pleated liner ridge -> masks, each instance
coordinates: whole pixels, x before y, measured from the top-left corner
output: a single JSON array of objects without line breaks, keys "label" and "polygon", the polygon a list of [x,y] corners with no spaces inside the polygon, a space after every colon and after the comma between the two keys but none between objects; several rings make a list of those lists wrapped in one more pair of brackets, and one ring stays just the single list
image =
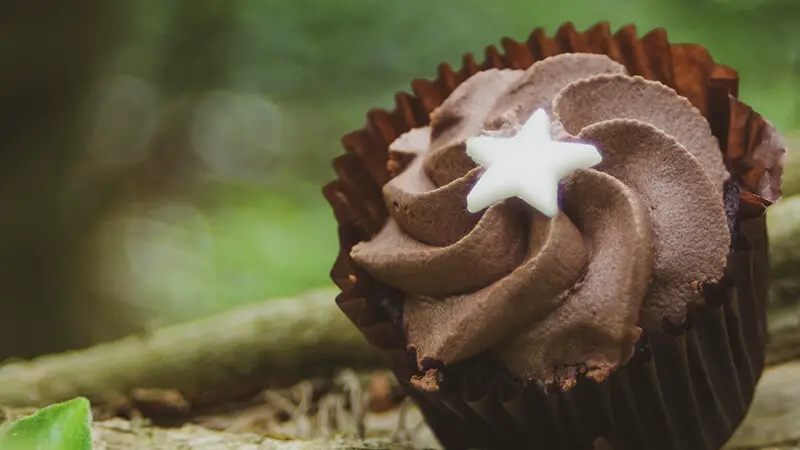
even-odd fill
[{"label": "pleated liner ridge", "polygon": [[[341,250],[330,275],[341,290],[336,303],[372,344],[383,351],[409,395],[416,401],[440,441],[448,449],[485,448],[576,449],[593,448],[675,450],[718,449],[744,417],[763,367],[766,332],[765,310],[768,260],[764,212],[769,203],[753,193],[766,168],[753,158],[753,151],[765,137],[766,120],[737,99],[738,75],[733,69],[715,63],[703,47],[691,44],[669,44],[664,29],[657,29],[639,39],[634,26],[625,26],[613,35],[607,22],[580,33],[568,22],[551,38],[538,28],[525,43],[502,39],[503,54],[494,46],[488,46],[483,64],[466,54],[460,71],[441,63],[436,80],[413,80],[413,94],[398,92],[394,111],[374,110],[368,113],[365,127],[342,137],[346,153],[333,162],[338,178],[322,189],[337,218]],[[514,380],[487,358],[480,356],[445,369],[439,393],[423,393],[407,384],[416,367],[413,356],[408,354],[401,326],[402,294],[370,278],[349,259],[351,246],[374,235],[388,218],[380,187],[391,178],[387,169],[388,145],[403,132],[429,123],[429,115],[460,83],[478,71],[494,68],[526,69],[535,61],[564,52],[602,53],[625,65],[630,73],[665,83],[690,100],[707,118],[720,145],[733,180],[726,188],[726,207],[732,227],[732,247],[725,276],[719,283],[700,287],[707,305],[692,310],[686,324],[666,327],[666,333],[646,330],[633,360],[600,384],[583,378],[567,392],[550,392],[534,383]]]}]

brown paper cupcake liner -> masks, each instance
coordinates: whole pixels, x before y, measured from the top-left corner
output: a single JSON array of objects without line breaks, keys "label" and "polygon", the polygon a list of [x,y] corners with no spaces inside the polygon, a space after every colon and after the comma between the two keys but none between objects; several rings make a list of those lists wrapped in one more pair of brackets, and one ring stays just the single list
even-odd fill
[{"label": "brown paper cupcake liner", "polygon": [[[341,250],[330,275],[342,292],[335,301],[371,344],[384,351],[397,376],[446,448],[506,448],[579,449],[588,448],[692,450],[720,448],[743,418],[764,365],[768,255],[764,211],[771,201],[763,192],[779,196],[779,169],[773,168],[758,147],[771,138],[771,125],[738,99],[738,75],[733,69],[715,63],[703,47],[691,44],[668,44],[665,30],[657,29],[639,39],[634,26],[625,26],[612,36],[608,23],[602,23],[581,34],[567,23],[551,38],[538,28],[525,43],[502,39],[503,54],[494,45],[487,48],[483,64],[467,54],[459,71],[441,63],[436,80],[412,81],[413,94],[398,92],[394,111],[374,110],[367,113],[367,125],[341,139],[347,152],[333,161],[337,179],[324,187],[324,194],[335,211]],[[665,83],[690,100],[706,117],[721,147],[732,181],[726,185],[725,200],[733,241],[725,276],[718,284],[699,286],[708,302],[690,312],[686,324],[667,324],[666,331],[646,330],[633,360],[600,383],[584,379],[565,392],[549,392],[538,384],[517,382],[484,356],[440,370],[440,392],[422,392],[408,383],[417,370],[414,356],[408,354],[402,330],[402,293],[376,281],[352,262],[348,254],[355,243],[371,238],[388,218],[380,187],[389,180],[388,145],[407,130],[428,124],[430,114],[460,83],[478,71],[494,67],[524,69],[536,61],[564,52],[602,53],[627,66],[629,73]]]}]

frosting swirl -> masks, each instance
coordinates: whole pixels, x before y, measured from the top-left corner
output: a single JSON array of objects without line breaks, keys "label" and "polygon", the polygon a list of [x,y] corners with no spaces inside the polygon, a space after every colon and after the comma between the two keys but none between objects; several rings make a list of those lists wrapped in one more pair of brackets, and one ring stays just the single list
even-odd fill
[{"label": "frosting swirl", "polygon": [[[392,161],[399,173],[382,188],[390,218],[377,236],[352,248],[351,258],[376,278],[407,293],[402,315],[409,346],[415,348],[420,369],[431,359],[448,365],[489,350],[517,376],[550,383],[561,366],[585,365],[590,376],[600,379],[631,357],[642,327],[660,327],[663,320],[684,321],[689,304],[702,301],[696,290],[697,284],[717,280],[724,272],[730,241],[721,188],[728,177],[717,142],[700,112],[668,86],[629,75],[624,67],[604,55],[564,54],[538,61],[525,71],[491,69],[466,79],[432,115],[430,126],[406,132],[391,145]],[[560,213],[551,219],[512,198],[473,215],[466,210],[466,195],[482,173],[465,153],[465,140],[476,135],[512,136],[537,108],[543,108],[554,118],[552,134],[559,139],[595,143],[604,161],[593,169],[577,171],[560,184]]]}]

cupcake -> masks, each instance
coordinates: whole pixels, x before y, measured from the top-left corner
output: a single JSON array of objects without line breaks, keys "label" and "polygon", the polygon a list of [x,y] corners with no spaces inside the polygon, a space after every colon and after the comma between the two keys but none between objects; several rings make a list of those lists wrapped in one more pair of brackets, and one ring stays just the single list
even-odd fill
[{"label": "cupcake", "polygon": [[553,39],[537,28],[525,43],[503,38],[503,53],[491,45],[482,64],[468,54],[458,72],[442,63],[436,81],[413,80],[413,94],[397,93],[395,111],[370,110],[365,127],[343,137],[346,153],[333,161],[338,178],[323,189],[337,218],[341,251],[330,275],[340,289],[337,304],[372,344],[384,352],[401,384],[418,405],[445,448],[642,449],[719,449],[745,416],[764,363],[768,255],[764,213],[779,198],[784,148],[774,126],[737,98],[737,72],[715,62],[701,45],[669,43],[665,31],[657,28],[640,39],[632,25],[612,34],[604,22],[581,34],[565,23]]}]

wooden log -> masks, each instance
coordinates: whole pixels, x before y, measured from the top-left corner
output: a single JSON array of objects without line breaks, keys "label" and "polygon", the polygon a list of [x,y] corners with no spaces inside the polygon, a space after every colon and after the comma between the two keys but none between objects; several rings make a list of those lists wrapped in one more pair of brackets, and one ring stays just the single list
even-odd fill
[{"label": "wooden log", "polygon": [[771,287],[770,302],[775,307],[780,307],[797,302],[800,298],[800,244],[800,193],[785,198],[780,202],[770,207],[767,216],[770,244]]},{"label": "wooden log", "polygon": [[727,450],[800,448],[800,360],[795,360],[790,362],[768,368],[763,375],[758,387],[757,392],[747,417],[726,446]]},{"label": "wooden log", "polygon": [[137,387],[171,389],[177,390],[193,405],[211,404],[251,395],[265,388],[273,380],[285,380],[289,384],[300,378],[325,374],[339,367],[369,368],[379,366],[382,361],[356,328],[348,321],[335,304],[333,290],[323,290],[292,298],[270,300],[208,318],[155,330],[149,335],[134,336],[82,350],[36,358],[30,361],[10,362],[0,367],[0,406],[42,406],[80,396],[99,401],[109,394],[125,394]]}]

